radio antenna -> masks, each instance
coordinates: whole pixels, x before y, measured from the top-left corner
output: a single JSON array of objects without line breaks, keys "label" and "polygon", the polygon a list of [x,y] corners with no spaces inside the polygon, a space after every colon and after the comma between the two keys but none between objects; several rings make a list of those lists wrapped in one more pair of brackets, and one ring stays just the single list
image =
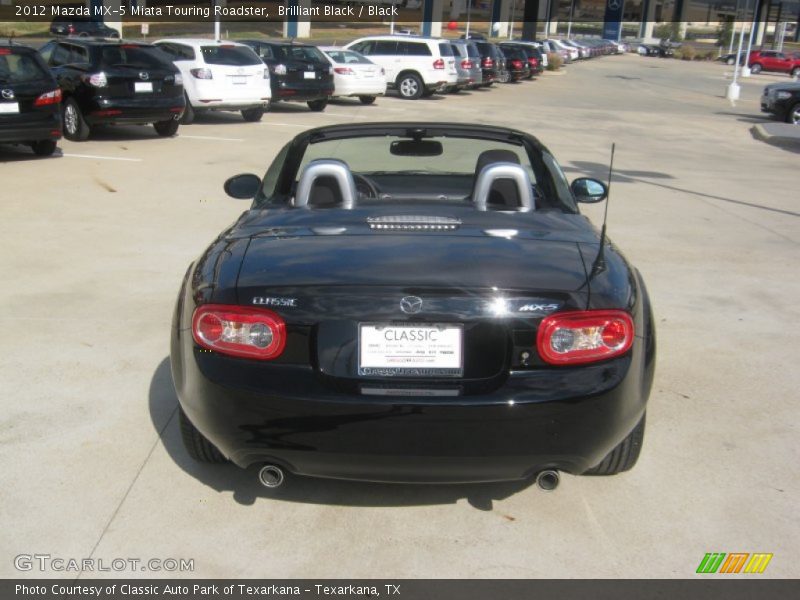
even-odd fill
[{"label": "radio antenna", "polygon": [[608,207],[610,200],[614,158],[615,152],[615,143],[612,143],[607,185],[607,193],[604,210],[604,214],[599,243],[600,243],[598,253],[593,263],[591,272],[589,278],[590,279],[603,270],[605,266],[604,255],[604,250],[606,238]]}]

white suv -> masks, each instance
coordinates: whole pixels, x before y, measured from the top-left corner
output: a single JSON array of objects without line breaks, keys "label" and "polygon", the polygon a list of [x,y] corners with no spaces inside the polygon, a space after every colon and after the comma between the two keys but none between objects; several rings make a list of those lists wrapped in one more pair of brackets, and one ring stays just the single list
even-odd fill
[{"label": "white suv", "polygon": [[269,71],[255,52],[249,46],[227,41],[215,41],[207,39],[161,39],[154,44],[169,56],[182,75],[186,97],[186,107],[182,119],[182,123],[192,123],[196,112],[211,110],[240,111],[245,121],[259,121],[269,105],[271,94]]},{"label": "white suv", "polygon": [[448,87],[456,85],[458,78],[453,51],[448,41],[442,39],[402,35],[403,36],[373,36],[359,39],[347,44],[345,48],[359,52],[384,69],[388,86],[397,90],[402,98],[413,99],[431,95],[437,91],[443,91]]}]

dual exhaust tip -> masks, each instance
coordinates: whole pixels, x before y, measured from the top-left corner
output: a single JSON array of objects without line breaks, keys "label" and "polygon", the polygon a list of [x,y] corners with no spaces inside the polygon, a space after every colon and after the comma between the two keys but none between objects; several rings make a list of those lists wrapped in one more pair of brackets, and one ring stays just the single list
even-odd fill
[{"label": "dual exhaust tip", "polygon": [[[273,464],[268,464],[261,467],[258,473],[259,482],[266,488],[273,489],[280,487],[285,482],[285,475],[282,468]],[[544,491],[553,491],[558,487],[560,480],[558,471],[554,470],[543,470],[536,475],[535,481],[538,487]]]}]

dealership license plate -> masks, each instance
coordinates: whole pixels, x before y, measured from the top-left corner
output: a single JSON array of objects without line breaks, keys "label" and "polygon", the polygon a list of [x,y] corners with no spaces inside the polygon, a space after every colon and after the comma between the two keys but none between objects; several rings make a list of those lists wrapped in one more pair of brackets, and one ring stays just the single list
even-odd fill
[{"label": "dealership license plate", "polygon": [[316,73],[314,72],[310,72],[306,71],[305,73],[304,71],[304,78],[307,79],[315,79],[316,77]]},{"label": "dealership license plate", "polygon": [[19,105],[17,102],[13,102],[9,103],[7,102],[5,103],[0,103],[0,114],[16,114],[20,112]]},{"label": "dealership license plate", "polygon": [[135,82],[134,85],[135,92],[140,93],[153,93],[153,86],[152,82]]},{"label": "dealership license plate", "polygon": [[373,324],[359,325],[359,375],[366,376],[450,377],[459,377],[463,375],[463,326],[450,324]]},{"label": "dealership license plate", "polygon": [[235,85],[245,85],[247,82],[247,76],[241,75],[235,75],[237,76],[232,76],[232,83]]}]

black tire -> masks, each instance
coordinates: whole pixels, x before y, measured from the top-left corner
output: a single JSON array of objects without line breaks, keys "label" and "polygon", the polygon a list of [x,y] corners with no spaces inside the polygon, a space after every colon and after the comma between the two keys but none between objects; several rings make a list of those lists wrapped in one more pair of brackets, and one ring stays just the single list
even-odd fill
[{"label": "black tire", "polygon": [[258,122],[262,119],[264,112],[263,107],[254,107],[256,108],[246,109],[241,111],[243,119],[247,122]]},{"label": "black tire", "polygon": [[39,140],[31,144],[31,147],[34,153],[38,156],[51,156],[54,152],[57,146],[57,140]]},{"label": "black tire", "polygon": [[164,137],[170,137],[174,136],[177,132],[180,124],[178,120],[174,119],[169,120],[157,122],[153,124],[155,130],[159,136]]},{"label": "black tire", "polygon": [[731,66],[735,64],[735,58],[731,57],[726,60],[726,64]]},{"label": "black tire", "polygon": [[762,70],[762,65],[758,63],[754,64],[750,66],[751,73],[756,74],[760,73]]},{"label": "black tire", "polygon": [[596,466],[586,471],[584,475],[599,475],[603,476],[616,474],[630,470],[636,463],[640,454],[643,443],[643,439],[645,428],[645,414],[641,419],[632,432],[616,447]]},{"label": "black tire", "polygon": [[307,104],[310,110],[314,112],[320,112],[324,111],[328,103],[327,99],[308,101]]},{"label": "black tire", "polygon": [[510,82],[511,76],[509,72],[507,71],[501,71],[498,77],[498,81],[505,84]]},{"label": "black tire", "polygon": [[64,137],[71,141],[84,141],[90,136],[90,128],[86,122],[77,103],[73,98],[68,98],[63,106],[62,114]]},{"label": "black tire", "polygon": [[185,448],[190,457],[200,462],[219,464],[229,462],[216,447],[198,431],[185,414],[183,410],[179,406],[179,418],[182,441]]},{"label": "black tire", "polygon": [[422,96],[425,89],[422,79],[416,73],[403,73],[397,78],[396,85],[399,94],[401,98],[409,100],[414,100],[418,99]]},{"label": "black tire", "polygon": [[196,115],[194,110],[189,101],[188,96],[185,95],[185,101],[186,105],[182,116],[179,123],[187,125],[193,123]]},{"label": "black tire", "polygon": [[800,127],[800,101],[791,107],[787,113],[786,120],[787,123],[796,125]]},{"label": "black tire", "polygon": [[361,103],[365,105],[370,105],[376,102],[376,96],[359,96],[359,99]]}]

